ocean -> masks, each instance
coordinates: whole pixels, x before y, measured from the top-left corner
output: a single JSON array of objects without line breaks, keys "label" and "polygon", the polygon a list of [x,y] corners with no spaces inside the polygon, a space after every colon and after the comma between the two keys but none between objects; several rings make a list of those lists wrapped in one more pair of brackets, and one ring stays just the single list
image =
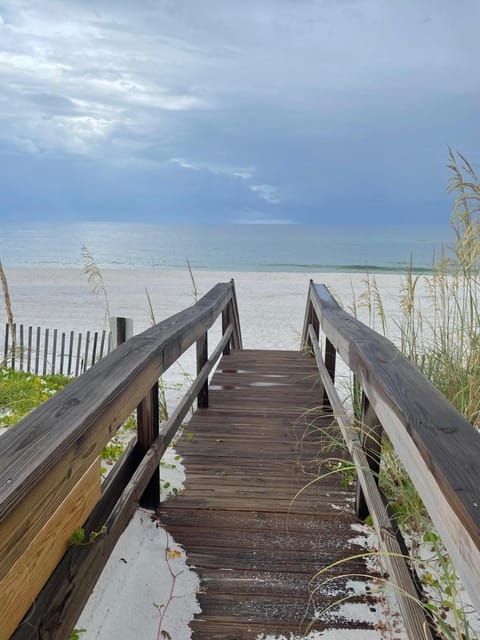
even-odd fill
[{"label": "ocean", "polygon": [[430,270],[434,254],[439,256],[443,246],[450,246],[454,239],[450,226],[316,225],[157,225],[103,222],[62,223],[42,223],[4,224],[0,229],[0,257],[5,267],[33,267],[68,268],[84,266],[81,247],[85,246],[100,268],[132,268],[170,270],[185,269],[187,259],[194,271],[287,272],[357,272],[403,273],[412,260],[415,271],[426,272]]}]

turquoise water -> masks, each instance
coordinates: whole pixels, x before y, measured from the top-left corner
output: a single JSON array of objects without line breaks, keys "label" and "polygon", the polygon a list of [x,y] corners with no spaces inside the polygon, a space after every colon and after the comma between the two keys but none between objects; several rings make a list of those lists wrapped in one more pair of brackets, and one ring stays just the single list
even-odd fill
[{"label": "turquoise water", "polygon": [[443,245],[450,246],[454,237],[448,226],[400,226],[396,227],[360,225],[350,226],[334,225],[151,225],[128,223],[85,223],[67,224],[39,223],[20,225],[3,225],[0,229],[0,257],[6,267],[36,266],[41,267],[83,267],[81,246],[85,245],[101,268],[137,268],[184,269],[187,258],[194,270],[317,272],[404,272],[411,258],[417,271],[429,271],[434,253],[439,254]]}]

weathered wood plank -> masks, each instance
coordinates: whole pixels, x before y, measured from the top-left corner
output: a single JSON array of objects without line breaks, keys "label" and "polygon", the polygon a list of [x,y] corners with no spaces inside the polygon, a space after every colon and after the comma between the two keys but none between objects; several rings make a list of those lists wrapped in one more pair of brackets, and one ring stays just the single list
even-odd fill
[{"label": "weathered wood plank", "polygon": [[[218,284],[195,305],[137,336],[117,349],[7,432],[0,441],[0,576],[5,575],[29,545],[119,426],[148,393],[155,398],[154,388],[160,375],[190,346],[203,335],[230,301],[233,289],[231,284]],[[139,440],[129,455],[124,469],[148,447],[122,494],[110,513],[106,514],[104,503],[93,515],[107,515],[107,534],[88,553],[72,551],[36,602],[36,607],[28,613],[29,625],[23,625],[17,633],[21,637],[34,637],[41,625],[43,637],[62,638],[69,632],[111,551],[131,516],[142,494],[156,471],[168,437],[172,436],[186,408],[182,405],[181,410],[174,412],[165,433],[148,442],[157,422],[153,412],[146,417],[144,427],[140,429]],[[202,369],[201,374],[189,391],[198,393],[214,363],[210,359]],[[230,327],[212,356],[218,358],[231,336]],[[108,490],[107,502],[119,486],[116,481]],[[37,627],[31,626],[36,615]],[[81,349],[79,340],[77,347],[78,356]],[[70,563],[76,561],[74,572]]]},{"label": "weathered wood plank", "polygon": [[211,326],[231,297],[232,288],[230,284],[218,284],[195,305],[133,338],[110,354],[4,434],[0,442],[0,576],[4,575],[19,557],[118,428],[141,401],[166,369]]},{"label": "weathered wood plank", "polygon": [[[145,454],[159,435],[159,399],[158,395],[159,391],[158,382],[156,382],[142,401],[137,408],[137,433],[138,447],[141,455]],[[158,466],[154,472],[142,497],[141,504],[144,508],[156,509],[160,502],[160,472]]]},{"label": "weathered wood plank", "polygon": [[232,328],[229,328],[197,378],[192,384],[183,400],[176,408],[142,459],[139,443],[135,440],[130,443],[122,459],[114,468],[104,484],[102,497],[85,526],[89,530],[97,530],[104,525],[108,531],[90,550],[72,549],[65,555],[26,617],[28,624],[20,626],[14,637],[15,640],[36,639],[40,637],[62,639],[68,634],[79,615],[99,575],[119,537],[134,511],[139,500],[157,469],[162,455],[214,365],[220,356],[226,343],[230,339]]},{"label": "weathered wood plank", "polygon": [[20,366],[20,370],[23,371],[24,369],[24,326],[22,323],[19,327],[19,345],[20,353],[19,351]]},{"label": "weathered wood plank", "polygon": [[40,350],[41,332],[41,328],[37,326],[36,334],[36,338],[35,359],[35,374],[39,374],[39,364]]},{"label": "weathered wood plank", "polygon": [[27,371],[30,372],[31,370],[31,366],[32,346],[32,337],[33,327],[29,325],[28,330],[28,340],[27,367]]},{"label": "weathered wood plank", "polygon": [[103,330],[101,335],[100,350],[99,358],[101,359],[104,355],[104,351],[106,338],[106,330]]},{"label": "weathered wood plank", "polygon": [[[309,606],[309,586],[319,586],[321,579],[310,582],[316,571],[336,560],[362,551],[348,540],[355,535],[350,526],[356,521],[353,511],[353,491],[344,488],[338,475],[331,475],[304,488],[313,477],[304,473],[314,458],[316,465],[327,464],[327,455],[318,453],[319,442],[314,427],[331,428],[332,418],[315,415],[307,420],[303,409],[315,409],[321,402],[320,386],[304,382],[319,375],[312,359],[299,353],[242,351],[223,356],[213,377],[209,390],[209,409],[197,409],[187,428],[188,437],[184,437],[175,445],[186,465],[187,481],[185,491],[160,507],[159,517],[177,541],[185,547],[189,561],[200,576],[207,595],[202,595],[202,614],[192,623],[193,637],[234,638],[238,628],[246,631],[252,625],[261,632],[296,634]],[[359,557],[346,567],[338,566],[327,573],[339,591],[319,592],[318,599],[325,604],[345,594],[346,587],[340,576],[346,571],[366,573],[364,561]],[[282,373],[286,386],[250,385]],[[325,621],[317,620],[314,628],[325,629]],[[252,633],[240,637],[256,638]],[[341,507],[333,510],[332,502]]]},{"label": "weathered wood plank", "polygon": [[43,586],[69,546],[71,537],[76,528],[82,525],[100,497],[100,463],[98,459],[82,477],[41,530],[37,534],[21,557],[15,562],[7,573],[0,581],[0,592],[2,596],[0,600],[0,640],[8,640],[21,620],[32,604]]},{"label": "weathered wood plank", "polygon": [[67,552],[34,605],[24,618],[29,624],[20,624],[11,640],[34,640],[46,638],[50,640],[64,640],[70,633],[115,545],[131,518],[147,485],[165,450],[165,443],[163,437],[159,436],[144,456],[106,520],[99,520],[99,515],[103,510],[94,512],[85,525],[85,529],[95,531],[102,527],[105,531],[91,545],[71,547]]},{"label": "weathered wood plank", "polygon": [[66,339],[65,332],[62,332],[61,336],[61,340],[60,361],[60,375],[64,375],[64,368],[65,348],[65,341]]},{"label": "weathered wood plank", "polygon": [[17,338],[16,340],[17,334],[17,327],[16,323],[13,323],[12,340],[10,356],[11,360],[11,369],[15,369],[16,356]]},{"label": "weathered wood plank", "polygon": [[241,331],[235,285],[233,278],[230,282],[232,290],[232,294],[231,299],[228,306],[229,310],[229,314],[230,320],[232,324],[233,329],[232,336],[232,345],[234,350],[240,350],[243,348]]},{"label": "weathered wood plank", "polygon": [[[360,439],[363,448],[364,448],[369,465],[372,470],[373,477],[378,486],[380,469],[382,440],[383,429],[365,394],[362,392],[361,428]],[[356,496],[356,513],[359,518],[364,519],[368,516],[368,508],[360,483],[357,481]]]},{"label": "weathered wood plank", "polygon": [[397,587],[394,592],[408,636],[412,640],[422,637],[426,640],[432,637],[423,607],[419,603],[419,596],[414,582],[408,570],[402,550],[396,538],[396,534],[386,510],[378,488],[376,478],[370,466],[370,461],[354,426],[354,420],[348,416],[339,397],[329,372],[323,362],[318,344],[315,339],[313,329],[310,333],[317,364],[329,401],[339,425],[357,471],[357,481],[362,489],[362,494],[372,519],[382,553],[382,559],[389,571],[389,579]]},{"label": "weathered wood plank", "polygon": [[49,334],[49,330],[47,327],[44,331],[44,336],[43,363],[43,367],[42,372],[44,376],[47,374],[48,356]]},{"label": "weathered wood plank", "polygon": [[81,371],[81,351],[82,339],[82,335],[80,332],[77,337],[77,350],[76,354],[75,373],[75,377],[78,377]]},{"label": "weathered wood plank", "polygon": [[321,322],[322,329],[347,364],[358,378],[375,412],[382,424],[424,503],[473,601],[480,607],[480,464],[480,435],[455,409],[437,389],[387,340],[342,310],[323,285],[312,285],[310,291],[312,303]]},{"label": "weathered wood plank", "polygon": [[[197,375],[200,373],[203,367],[208,360],[208,334],[206,333],[200,337],[196,344],[196,363]],[[197,404],[199,408],[208,407],[208,379],[207,379],[199,392],[197,400]]]},{"label": "weathered wood plank", "polygon": [[[71,450],[66,452],[60,461],[52,468],[48,474],[39,479],[37,483],[32,486],[28,494],[28,500],[19,500],[14,509],[8,512],[0,521],[0,579],[9,571],[11,567],[23,554],[38,532],[46,523],[56,509],[62,502],[98,456],[99,450],[93,455],[86,457],[84,452],[79,454]],[[88,447],[91,441],[87,441]]]},{"label": "weathered wood plank", "polygon": [[93,366],[95,364],[97,353],[98,333],[96,330],[94,333],[93,345],[92,348],[92,354],[91,359],[90,366]]},{"label": "weathered wood plank", "polygon": [[86,331],[85,347],[83,361],[81,368],[81,371],[84,372],[88,369],[88,362],[90,343],[90,331]]},{"label": "weathered wood plank", "polygon": [[[230,285],[217,285],[201,301],[187,310],[136,336],[100,361],[83,376],[77,379],[8,431],[2,438],[0,448],[0,516],[4,515],[17,502],[14,498],[26,493],[25,477],[30,475],[32,461],[40,461],[36,468],[36,474],[40,475],[42,469],[48,468],[52,459],[43,459],[44,453],[59,459],[64,451],[53,452],[69,438],[83,436],[91,427],[91,423],[99,420],[99,412],[115,401],[120,405],[123,397],[132,394],[132,405],[138,404],[147,391],[144,387],[151,381],[151,388],[161,373],[175,361],[176,357],[196,340],[214,320],[230,296]],[[115,430],[111,425],[107,425],[108,436]],[[125,415],[114,421],[121,424]],[[135,387],[133,392],[126,387]]]},{"label": "weathered wood plank", "polygon": [[68,359],[67,374],[69,377],[72,373],[72,362],[74,346],[74,333],[75,332],[71,331],[69,340]]}]

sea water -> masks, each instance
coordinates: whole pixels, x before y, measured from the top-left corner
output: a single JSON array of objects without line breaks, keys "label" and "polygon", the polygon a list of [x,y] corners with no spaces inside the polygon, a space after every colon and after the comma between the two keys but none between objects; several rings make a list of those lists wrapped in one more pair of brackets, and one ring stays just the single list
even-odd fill
[{"label": "sea water", "polygon": [[438,256],[453,243],[453,234],[448,226],[310,225],[152,225],[132,223],[101,222],[57,223],[42,223],[5,224],[0,227],[0,257],[5,267],[83,267],[81,247],[85,246],[100,268],[134,268],[170,270],[185,269],[187,260],[195,271],[202,270],[260,272],[369,272],[403,273],[411,262],[417,271],[428,271],[431,267],[434,255]]}]

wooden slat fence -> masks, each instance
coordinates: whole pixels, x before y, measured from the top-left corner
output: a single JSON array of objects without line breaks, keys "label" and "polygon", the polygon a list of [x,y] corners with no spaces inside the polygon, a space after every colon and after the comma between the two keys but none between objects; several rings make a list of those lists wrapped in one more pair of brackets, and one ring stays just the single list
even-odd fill
[{"label": "wooden slat fence", "polygon": [[5,334],[2,365],[17,370],[29,372],[40,375],[55,374],[77,377],[110,352],[111,348],[111,334],[107,331],[67,332],[53,329],[13,324],[13,336],[8,322],[5,327]]}]

